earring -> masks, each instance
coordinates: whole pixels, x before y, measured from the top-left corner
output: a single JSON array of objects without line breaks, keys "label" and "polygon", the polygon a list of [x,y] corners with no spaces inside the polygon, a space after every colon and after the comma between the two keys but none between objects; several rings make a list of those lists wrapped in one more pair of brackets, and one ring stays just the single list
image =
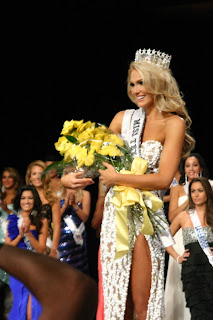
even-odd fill
[{"label": "earring", "polygon": [[199,175],[199,177],[202,177],[202,170]]},{"label": "earring", "polygon": [[185,184],[189,183],[188,182],[188,179],[186,173],[185,175]]},{"label": "earring", "polygon": [[162,111],[158,105],[157,108],[157,109],[160,114]]}]

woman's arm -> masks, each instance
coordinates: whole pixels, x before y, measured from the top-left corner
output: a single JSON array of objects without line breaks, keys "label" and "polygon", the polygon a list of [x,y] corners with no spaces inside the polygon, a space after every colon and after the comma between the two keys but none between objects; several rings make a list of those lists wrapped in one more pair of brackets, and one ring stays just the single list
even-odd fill
[{"label": "woman's arm", "polygon": [[23,282],[36,297],[42,305],[42,313],[39,319],[44,320],[50,319],[71,320],[77,319],[80,320],[90,320],[94,319],[97,306],[97,286],[94,280],[93,280],[71,266],[65,263],[62,263],[56,259],[52,259],[44,255],[6,245],[0,245],[0,267],[13,276]]},{"label": "woman's arm", "polygon": [[[173,219],[173,220],[170,226],[170,229],[173,236],[174,236],[179,229],[183,226],[185,218],[186,218],[186,212],[184,211],[180,213]],[[184,261],[186,261],[190,254],[187,248],[182,255],[182,253],[177,253],[173,246],[171,246],[166,248],[167,253],[173,257],[177,262],[181,264]]]},{"label": "woman's arm", "polygon": [[52,209],[52,213],[53,231],[53,236],[51,250],[49,255],[52,257],[57,258],[57,250],[59,242],[60,236],[60,225],[61,221],[60,208],[60,203],[61,202],[57,201],[53,204]]},{"label": "woman's arm", "polygon": [[77,173],[68,174],[64,175],[61,179],[61,182],[64,187],[70,189],[83,189],[87,186],[95,183],[94,182],[91,178],[81,178],[81,177],[83,174],[83,172],[75,172]]},{"label": "woman's arm", "polygon": [[24,234],[25,233],[19,233],[19,235],[13,240],[8,236],[8,232],[6,232],[6,234],[5,243],[9,245],[14,246],[14,247],[18,245],[18,244],[21,240]]},{"label": "woman's arm", "polygon": [[48,233],[48,222],[46,218],[42,220],[42,226],[37,240],[34,236],[30,231],[26,233],[26,235],[28,238],[32,246],[36,252],[40,253],[44,253],[44,251],[46,246],[46,242]]},{"label": "woman's arm", "polygon": [[166,248],[167,253],[173,257],[177,262],[177,263],[181,264],[184,261],[186,261],[190,254],[189,251],[189,249],[186,249],[182,255],[179,255],[176,251],[172,246]]},{"label": "woman's arm", "polygon": [[173,220],[178,214],[186,209],[188,205],[188,199],[180,206],[178,208],[178,200],[180,195],[179,191],[180,191],[181,186],[174,186],[176,187],[172,187],[170,191],[170,200],[169,209],[169,213],[168,218],[169,216],[169,221],[172,222]]},{"label": "woman's arm", "polygon": [[140,189],[155,190],[168,189],[174,177],[178,167],[181,156],[183,142],[185,134],[185,124],[184,120],[177,116],[169,120],[165,132],[165,140],[163,149],[159,165],[159,172],[156,174],[145,174],[141,176],[137,175],[128,175],[117,173],[111,165],[104,163],[107,169],[98,171],[102,174],[100,178],[107,187],[115,185],[123,185]]},{"label": "woman's arm", "polygon": [[82,208],[77,205],[79,204],[75,203],[74,202],[73,207],[80,219],[84,222],[86,222],[89,216],[90,210],[91,201],[91,197],[89,191],[87,191],[83,190]]},{"label": "woman's arm", "polygon": [[65,199],[63,200],[65,200],[63,205],[60,209],[60,215],[62,216],[67,208],[69,204],[69,194],[70,193],[66,192]]},{"label": "woman's arm", "polygon": [[104,186],[102,181],[100,180],[99,179],[98,197],[97,201],[96,202],[96,206],[95,210],[91,223],[92,228],[95,229],[99,229],[101,225],[102,221],[104,207],[104,203],[107,190],[105,186]]}]

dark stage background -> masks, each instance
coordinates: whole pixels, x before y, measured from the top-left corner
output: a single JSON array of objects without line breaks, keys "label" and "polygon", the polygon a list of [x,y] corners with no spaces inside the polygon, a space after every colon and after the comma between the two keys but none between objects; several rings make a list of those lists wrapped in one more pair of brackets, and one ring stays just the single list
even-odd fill
[{"label": "dark stage background", "polygon": [[61,1],[21,3],[5,8],[3,29],[2,64],[4,68],[3,79],[3,98],[0,129],[1,139],[1,148],[0,169],[8,165],[17,168],[24,176],[27,165],[35,159],[43,159],[46,153],[53,151],[64,121],[73,119],[84,119],[109,124],[114,115],[120,110],[133,107],[126,94],[126,81],[128,66],[138,48],[149,48],[164,51],[172,55],[171,67],[183,93],[188,109],[193,121],[192,132],[197,142],[195,150],[203,155],[213,178],[212,153],[212,61],[212,24],[213,12],[212,1],[117,1],[73,1]]},{"label": "dark stage background", "polygon": [[[81,0],[59,1],[43,1],[9,3],[2,13],[4,20],[2,26],[3,40],[2,44],[3,88],[3,99],[0,116],[0,134],[1,140],[0,171],[5,166],[15,167],[24,176],[29,163],[37,159],[43,160],[46,154],[54,151],[54,143],[58,138],[65,120],[78,119],[90,120],[108,125],[115,114],[120,110],[134,107],[126,95],[126,80],[129,63],[134,59],[135,51],[140,48],[149,48],[163,51],[172,55],[171,69],[183,92],[187,107],[193,121],[192,132],[197,142],[195,151],[203,155],[210,171],[210,177],[213,178],[212,150],[212,70],[212,32],[213,10],[212,1],[192,1],[188,0],[166,1],[158,0],[136,1],[96,0],[85,1]],[[90,188],[92,199],[91,215],[87,224],[90,273],[97,280],[97,260],[98,240],[90,225],[90,221],[94,210],[97,192],[97,184]]]}]

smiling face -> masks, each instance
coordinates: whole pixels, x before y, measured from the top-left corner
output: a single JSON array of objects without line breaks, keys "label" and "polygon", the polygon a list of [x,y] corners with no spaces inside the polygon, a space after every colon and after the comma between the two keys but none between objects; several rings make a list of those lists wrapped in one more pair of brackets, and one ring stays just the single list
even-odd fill
[{"label": "smiling face", "polygon": [[41,188],[42,186],[41,175],[44,170],[42,167],[36,165],[32,167],[30,176],[30,180],[32,184],[35,188]]},{"label": "smiling face", "polygon": [[20,206],[22,210],[26,212],[31,213],[34,207],[34,198],[32,192],[29,190],[25,190],[27,191],[23,191],[23,192],[20,199]]},{"label": "smiling face", "polygon": [[192,156],[193,157],[188,157],[185,162],[185,173],[187,177],[189,182],[193,179],[199,176],[202,171],[202,170],[199,163],[198,159],[196,157]]},{"label": "smiling face", "polygon": [[133,69],[130,74],[129,81],[130,90],[130,94],[133,99],[133,100],[138,107],[141,108],[143,107],[144,108],[150,107],[154,105],[154,95],[147,92],[144,86],[142,77],[141,76],[137,71]]},{"label": "smiling face", "polygon": [[207,202],[207,196],[203,186],[201,182],[193,182],[191,186],[191,196],[192,200],[195,205],[200,206]]},{"label": "smiling face", "polygon": [[2,184],[5,188],[6,189],[12,189],[15,185],[15,181],[13,177],[12,177],[10,172],[8,171],[4,171],[2,177]]}]

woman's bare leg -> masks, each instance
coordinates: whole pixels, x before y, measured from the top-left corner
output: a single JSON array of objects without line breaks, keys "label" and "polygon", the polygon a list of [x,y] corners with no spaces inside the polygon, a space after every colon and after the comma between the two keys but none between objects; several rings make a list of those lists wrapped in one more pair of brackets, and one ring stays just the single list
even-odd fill
[{"label": "woman's bare leg", "polygon": [[132,298],[134,305],[135,310],[139,320],[145,320],[146,318],[148,302],[150,294],[151,284],[151,270],[152,272],[150,250],[147,242],[144,235],[140,234],[137,239],[134,248],[133,253],[131,273],[130,283],[131,283]]}]

